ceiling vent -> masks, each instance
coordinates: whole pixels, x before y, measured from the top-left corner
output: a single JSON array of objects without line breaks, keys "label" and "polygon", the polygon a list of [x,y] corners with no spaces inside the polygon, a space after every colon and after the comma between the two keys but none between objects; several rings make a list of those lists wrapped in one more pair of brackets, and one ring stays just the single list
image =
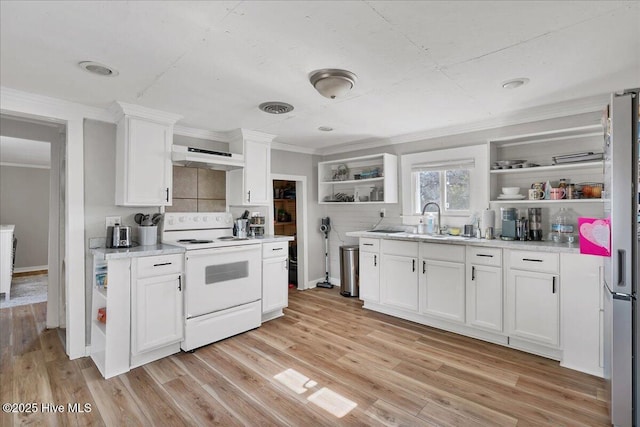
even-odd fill
[{"label": "ceiling vent", "polygon": [[266,102],[259,105],[259,109],[267,113],[274,114],[283,114],[291,112],[295,108],[291,105],[283,102]]},{"label": "ceiling vent", "polygon": [[91,61],[82,61],[78,63],[80,67],[89,72],[95,74],[102,76],[108,76],[113,77],[118,76],[119,72],[113,68],[106,65]]}]

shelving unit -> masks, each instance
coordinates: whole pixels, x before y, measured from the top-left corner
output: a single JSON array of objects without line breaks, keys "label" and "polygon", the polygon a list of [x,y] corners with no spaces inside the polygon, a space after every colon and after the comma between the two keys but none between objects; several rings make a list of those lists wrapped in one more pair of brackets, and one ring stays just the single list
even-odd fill
[{"label": "shelving unit", "polygon": [[602,199],[598,198],[550,200],[500,200],[496,197],[501,193],[501,187],[521,187],[521,194],[527,196],[526,192],[534,182],[543,182],[550,181],[554,187],[561,178],[568,179],[570,183],[577,184],[591,182],[602,183],[604,178],[603,171],[603,161],[589,161],[552,165],[552,157],[579,152],[602,153],[603,131],[600,123],[581,127],[557,130],[524,135],[490,141],[490,166],[501,160],[523,160],[542,165],[537,167],[504,169],[490,169],[490,203],[495,204],[516,204],[553,205],[563,203],[581,205],[589,204],[594,205],[602,204]]},{"label": "shelving unit", "polygon": [[[129,341],[130,331],[130,292],[129,259],[106,260],[94,254],[93,261],[93,284],[91,318],[91,356],[102,375],[107,378],[129,371],[129,363],[130,345]],[[106,324],[96,320],[99,308],[105,308],[107,313]],[[108,286],[101,286],[100,276],[106,274]]]},{"label": "shelving unit", "polygon": [[[397,172],[397,156],[387,153],[382,154],[322,162],[318,163],[318,198],[320,204],[360,204],[383,203],[397,203],[398,199],[397,194],[398,181]],[[372,200],[372,190],[376,190],[376,193],[380,194],[379,200]]]}]

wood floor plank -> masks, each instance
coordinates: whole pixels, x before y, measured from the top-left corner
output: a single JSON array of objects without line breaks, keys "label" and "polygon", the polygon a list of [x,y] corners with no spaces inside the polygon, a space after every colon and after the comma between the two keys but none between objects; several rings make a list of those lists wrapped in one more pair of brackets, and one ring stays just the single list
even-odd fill
[{"label": "wood floor plank", "polygon": [[[38,350],[26,352],[13,358],[14,368],[14,398],[16,403],[55,403],[52,393],[45,362],[42,352]],[[57,425],[57,418],[42,412],[41,407],[35,412],[23,412],[17,413],[14,417],[15,424],[53,425]]]},{"label": "wood floor plank", "polygon": [[45,361],[48,362],[59,360],[67,359],[63,344],[60,339],[57,330],[52,329],[42,331],[39,335],[40,344],[44,357]]},{"label": "wood floor plank", "polygon": [[148,364],[144,365],[144,369],[160,384],[164,384],[172,380],[188,374],[187,372],[175,363],[175,356],[167,357]]},{"label": "wood floor plank", "polygon": [[177,406],[172,397],[164,388],[160,387],[144,368],[138,367],[125,374],[121,375],[121,379],[140,409],[148,420],[155,426],[159,425],[166,426],[195,426],[196,422],[190,417],[188,412]]},{"label": "wood floor plank", "polygon": [[402,411],[381,399],[379,399],[367,409],[366,414],[387,426],[429,426],[429,427],[443,425],[434,422],[430,422]]},{"label": "wood floor plank", "polygon": [[[57,416],[60,420],[62,425],[77,426],[104,426],[105,424],[101,415],[98,407],[85,381],[81,371],[76,363],[68,359],[56,359],[46,363],[47,372],[52,391],[53,403],[65,405],[65,412]],[[83,412],[70,411],[69,404],[78,404]],[[56,334],[56,339],[59,339]]]},{"label": "wood floor plank", "polygon": [[14,356],[21,355],[31,351],[35,351],[40,349],[40,346],[38,334],[36,330],[36,323],[30,305],[12,307],[12,338],[13,352]]},{"label": "wood floor plank", "polygon": [[132,396],[124,385],[119,377],[110,378],[106,380],[102,378],[100,373],[96,367],[92,367],[82,370],[82,373],[106,425],[111,426],[122,426],[126,425],[137,426],[141,426],[152,425],[135,403]]}]

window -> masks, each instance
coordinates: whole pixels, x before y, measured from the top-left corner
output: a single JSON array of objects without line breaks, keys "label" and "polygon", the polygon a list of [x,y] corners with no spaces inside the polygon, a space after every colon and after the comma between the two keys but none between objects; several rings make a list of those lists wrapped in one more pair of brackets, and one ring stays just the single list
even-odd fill
[{"label": "window", "polygon": [[452,212],[465,213],[470,211],[470,169],[466,168],[464,169],[426,170],[415,170],[412,172],[413,176],[416,200],[414,213],[421,213],[423,206],[429,202],[434,202],[438,204],[443,212]]},{"label": "window", "polygon": [[475,212],[480,212],[488,207],[488,191],[489,187],[488,176],[488,145],[478,145],[435,150],[402,155],[401,160],[402,184],[402,192],[404,196],[402,200],[403,224],[417,224],[424,205],[429,202],[436,202],[440,207],[443,218],[450,217],[449,224],[457,224],[461,219]]}]

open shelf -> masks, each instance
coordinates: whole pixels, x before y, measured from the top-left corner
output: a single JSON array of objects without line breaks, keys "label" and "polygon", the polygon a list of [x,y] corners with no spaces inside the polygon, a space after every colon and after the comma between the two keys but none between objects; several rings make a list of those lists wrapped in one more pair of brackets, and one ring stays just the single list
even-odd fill
[{"label": "open shelf", "polygon": [[603,168],[603,161],[599,161],[587,162],[579,162],[563,164],[543,166],[524,168],[500,169],[495,169],[490,171],[491,174],[508,174],[531,173],[547,172],[552,171],[575,170],[595,168]]},{"label": "open shelf", "polygon": [[599,203],[603,203],[605,199],[590,198],[592,199],[572,199],[550,200],[532,200],[528,199],[516,200],[491,200],[491,203],[502,204],[552,204],[550,205],[557,204],[567,203],[572,204],[581,204],[590,203],[594,204]]}]

